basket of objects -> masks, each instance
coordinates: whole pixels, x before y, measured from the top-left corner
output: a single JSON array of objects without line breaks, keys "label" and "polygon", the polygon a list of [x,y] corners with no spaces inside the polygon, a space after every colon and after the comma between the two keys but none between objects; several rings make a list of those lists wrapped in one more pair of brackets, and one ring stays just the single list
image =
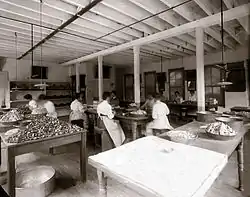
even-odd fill
[{"label": "basket of objects", "polygon": [[137,117],[143,117],[147,116],[147,115],[146,111],[142,110],[139,110],[135,111],[129,112],[130,116]]},{"label": "basket of objects", "polygon": [[185,131],[177,130],[173,130],[168,132],[167,131],[167,135],[166,138],[171,141],[179,143],[188,144],[189,144],[193,141],[198,137],[198,135]]},{"label": "basket of objects", "polygon": [[208,136],[214,139],[219,140],[229,140],[233,139],[236,135],[237,133],[228,125],[222,122],[217,122],[209,124],[209,125],[205,130]]},{"label": "basket of objects", "polygon": [[48,166],[37,166],[32,168],[24,170],[21,171],[16,174],[16,190],[17,196],[28,196],[41,197],[45,197],[52,193],[54,189],[55,183],[55,171],[52,167]]}]

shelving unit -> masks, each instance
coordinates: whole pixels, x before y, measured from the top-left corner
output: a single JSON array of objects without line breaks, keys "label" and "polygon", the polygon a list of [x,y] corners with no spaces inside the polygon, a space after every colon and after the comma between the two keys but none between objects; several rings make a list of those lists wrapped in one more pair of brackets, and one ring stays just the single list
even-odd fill
[{"label": "shelving unit", "polygon": [[[71,86],[69,82],[47,82],[48,86],[46,89],[42,90],[38,87],[34,87],[34,85],[38,83],[36,82],[32,82],[12,81],[14,82],[10,82],[10,87],[11,107],[16,107],[20,105],[26,104],[29,102],[22,97],[27,94],[31,94],[34,99],[37,99],[40,94],[44,94],[48,96],[48,100],[52,101],[55,105],[58,109],[58,107],[62,107],[69,106],[72,100],[72,97]],[[17,90],[13,90],[13,88],[17,88],[15,87],[19,88]]]}]

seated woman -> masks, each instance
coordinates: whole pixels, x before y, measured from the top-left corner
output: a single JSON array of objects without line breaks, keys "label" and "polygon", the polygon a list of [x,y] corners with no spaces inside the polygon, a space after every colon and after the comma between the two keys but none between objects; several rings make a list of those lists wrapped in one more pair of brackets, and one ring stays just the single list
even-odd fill
[{"label": "seated woman", "polygon": [[117,147],[121,145],[127,141],[126,139],[125,141],[125,135],[119,123],[119,121],[114,120],[115,113],[112,111],[112,107],[110,104],[111,96],[109,92],[104,92],[103,96],[103,100],[102,102],[98,104],[97,109],[98,116],[100,117],[104,124],[116,148]]},{"label": "seated woman", "polygon": [[82,128],[85,128],[86,130],[87,124],[87,117],[85,113],[86,109],[87,109],[82,103],[82,94],[77,92],[75,100],[70,104],[71,111],[69,119],[71,123],[72,124],[76,125]]},{"label": "seated woman", "polygon": [[46,96],[42,94],[42,96],[41,94],[38,98],[41,108],[42,106],[45,110],[46,108],[47,116],[55,118],[57,118],[57,115],[55,107],[53,103],[54,102],[52,102],[48,100],[46,100]]},{"label": "seated woman", "polygon": [[189,90],[190,94],[188,98],[188,101],[195,102],[197,101],[197,97],[194,90],[190,90],[190,92]]},{"label": "seated woman", "polygon": [[28,106],[31,111],[32,112],[34,112],[32,111],[38,107],[37,103],[32,97],[32,95],[28,94],[27,93],[24,97],[24,99],[29,100]]},{"label": "seated woman", "polygon": [[152,121],[146,125],[146,136],[153,135],[153,129],[160,129],[158,130],[165,129],[172,130],[173,128],[170,124],[168,120],[167,114],[168,115],[169,113],[169,109],[165,103],[161,102],[161,95],[157,94],[155,98],[156,101],[153,107],[152,115],[153,121]]},{"label": "seated woman", "polygon": [[111,106],[117,107],[117,105],[118,107],[120,103],[118,97],[117,99],[116,93],[117,92],[113,91],[111,93],[111,101],[110,102]]},{"label": "seated woman", "polygon": [[147,114],[150,114],[148,115],[152,114],[153,105],[155,104],[155,100],[152,94],[150,94],[147,96],[147,100],[146,101],[141,107],[142,110],[146,110]]},{"label": "seated woman", "polygon": [[175,92],[175,97],[174,101],[178,104],[181,104],[183,102],[183,98],[180,96],[180,92],[178,91]]}]

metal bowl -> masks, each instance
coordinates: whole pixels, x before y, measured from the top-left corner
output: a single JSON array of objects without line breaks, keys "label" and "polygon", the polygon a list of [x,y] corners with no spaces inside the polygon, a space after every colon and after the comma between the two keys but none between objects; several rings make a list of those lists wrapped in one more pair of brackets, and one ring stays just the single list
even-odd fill
[{"label": "metal bowl", "polygon": [[16,175],[16,190],[18,195],[18,193],[23,196],[28,196],[45,197],[52,193],[54,189],[55,183],[55,171],[52,167],[48,166],[37,166],[32,168],[18,172]]},{"label": "metal bowl", "polygon": [[212,138],[216,140],[221,140],[225,141],[234,139],[235,136],[228,136],[218,135],[207,132],[207,135]]}]

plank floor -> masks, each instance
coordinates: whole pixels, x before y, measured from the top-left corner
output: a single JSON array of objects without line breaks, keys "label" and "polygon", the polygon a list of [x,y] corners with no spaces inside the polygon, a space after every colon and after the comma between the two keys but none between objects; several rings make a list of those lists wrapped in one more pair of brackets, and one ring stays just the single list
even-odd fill
[{"label": "plank floor", "polygon": [[[84,184],[79,181],[80,171],[79,164],[78,149],[77,145],[73,145],[68,147],[62,147],[58,150],[60,154],[53,155],[53,156],[46,153],[32,153],[19,156],[16,159],[17,167],[17,171],[33,166],[42,165],[48,165],[53,167],[56,171],[56,187],[53,193],[49,197],[98,197],[98,188],[96,170],[88,164],[88,178],[87,183]],[[230,159],[227,165],[212,187],[207,193],[205,197],[243,197],[243,194],[236,189],[238,185],[237,160],[237,156],[235,152]],[[108,197],[142,197],[139,194],[114,180],[109,178],[108,181]],[[88,150],[89,155],[92,155],[96,153],[90,144]],[[16,197],[26,197],[19,192]],[[250,142],[248,139],[246,144],[250,147]],[[244,197],[250,197],[250,195],[244,195]],[[6,185],[3,185],[3,188],[6,189]],[[245,182],[246,185],[246,179]]]}]

